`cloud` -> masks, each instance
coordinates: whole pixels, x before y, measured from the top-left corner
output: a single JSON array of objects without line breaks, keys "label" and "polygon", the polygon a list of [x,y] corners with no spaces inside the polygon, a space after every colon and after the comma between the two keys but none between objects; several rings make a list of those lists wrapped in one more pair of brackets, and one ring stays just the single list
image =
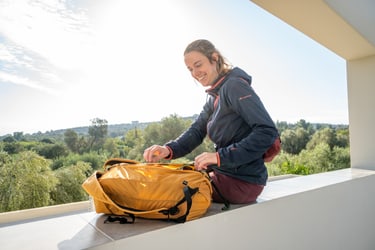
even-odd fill
[{"label": "cloud", "polygon": [[24,77],[11,74],[4,72],[0,72],[0,81],[6,82],[14,84],[28,87],[34,89],[51,94],[56,95],[58,94],[55,90],[51,89],[39,84],[36,82],[30,79]]},{"label": "cloud", "polygon": [[70,75],[76,76],[79,72],[84,64],[90,60],[91,48],[91,32],[87,16],[81,9],[73,8],[66,3],[68,2],[51,0],[47,1],[16,1],[4,1],[0,3],[0,62],[2,73],[1,79],[8,82],[53,93],[53,89],[63,88],[66,81],[73,78]]},{"label": "cloud", "polygon": [[81,54],[89,40],[90,31],[88,19],[84,12],[75,13],[73,9],[70,9],[60,1],[14,1],[2,6],[0,11],[1,23],[1,30],[8,39],[25,48],[39,54],[56,66],[66,68],[76,67],[80,64],[76,60],[72,60],[77,54]]},{"label": "cloud", "polygon": [[61,79],[57,75],[53,73],[53,67],[42,58],[36,54],[9,41],[2,38],[3,42],[0,46],[0,62],[1,66],[0,77],[0,82],[4,82],[24,86],[51,94],[56,94],[54,87],[59,83],[61,83]]}]

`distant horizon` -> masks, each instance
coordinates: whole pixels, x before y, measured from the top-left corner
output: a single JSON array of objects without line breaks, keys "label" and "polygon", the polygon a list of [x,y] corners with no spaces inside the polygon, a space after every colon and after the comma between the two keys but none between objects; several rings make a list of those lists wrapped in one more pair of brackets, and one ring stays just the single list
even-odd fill
[{"label": "distant horizon", "polygon": [[[0,133],[0,137],[8,136],[9,135],[13,136],[14,133],[18,133],[20,132],[24,134],[25,135],[31,135],[39,133],[39,132],[43,134],[50,132],[64,130],[71,129],[75,129],[88,127],[92,124],[89,123],[88,125],[74,126],[73,127],[57,128],[44,130],[40,130],[32,132],[18,131],[14,131],[6,133]],[[308,120],[302,118],[292,122],[281,120],[277,120],[273,122],[276,124],[281,122],[285,122],[288,124],[294,124],[302,120],[306,121],[306,123],[311,124],[319,124],[334,125],[338,125],[347,126],[350,124],[346,123],[340,123],[320,122],[312,122]],[[170,116],[165,116],[167,117],[163,117],[158,120],[148,121],[141,121],[135,120],[128,122],[112,123],[108,122],[108,126],[120,125],[125,124],[141,123],[146,123],[161,122],[162,119],[169,117]],[[194,114],[190,116],[178,116],[182,118],[189,118],[195,116],[199,114]],[[108,119],[102,118],[99,119],[103,119],[107,120]],[[172,115],[174,114],[169,114]]]}]

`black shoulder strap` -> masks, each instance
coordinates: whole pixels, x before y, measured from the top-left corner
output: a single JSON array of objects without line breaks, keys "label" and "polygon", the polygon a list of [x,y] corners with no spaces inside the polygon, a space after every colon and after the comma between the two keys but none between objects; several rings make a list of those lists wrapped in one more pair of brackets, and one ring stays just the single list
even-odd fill
[{"label": "black shoulder strap", "polygon": [[[183,181],[183,186],[184,184],[183,190],[182,190],[184,194],[183,198],[175,205],[169,209],[161,210],[159,212],[167,216],[169,220],[174,221],[178,223],[182,223],[186,222],[186,220],[190,212],[190,210],[192,206],[192,196],[198,192],[200,188],[192,188],[188,186],[188,182],[187,181]],[[113,222],[117,222],[117,221],[121,224],[133,224],[135,220],[135,214],[130,213],[132,211],[136,212],[140,210],[131,209],[133,208],[124,207],[118,204],[115,204],[118,206],[129,211],[123,216],[116,216],[118,217],[109,216],[104,222],[104,223]],[[175,219],[170,219],[169,216],[177,214],[179,211],[178,205],[179,207],[182,203],[186,202],[186,210],[185,214]],[[130,216],[132,220],[128,221],[124,216]]]},{"label": "black shoulder strap", "polygon": [[230,208],[230,204],[228,200],[224,197],[212,179],[210,177],[210,181],[213,187],[223,201],[224,205],[225,206],[221,209],[224,210],[228,210]]},{"label": "black shoulder strap", "polygon": [[122,216],[108,216],[106,220],[104,220],[104,224],[109,223],[115,222],[117,221],[121,224],[133,224],[135,220],[135,216],[130,214],[129,215],[132,220],[130,221],[128,221],[128,219]]},{"label": "black shoulder strap", "polygon": [[207,175],[212,186],[223,201],[224,205],[225,206],[221,209],[224,210],[228,210],[230,208],[230,204],[228,200],[224,197],[217,186],[214,182],[209,174],[209,173],[214,171],[212,167],[212,166],[206,169],[206,171]]},{"label": "black shoulder strap", "polygon": [[186,222],[187,216],[189,215],[192,204],[192,196],[199,191],[199,188],[194,188],[194,189],[189,187],[187,181],[185,181],[183,182],[184,186],[183,191],[184,192],[184,196],[175,206],[170,209],[169,210],[173,209],[177,211],[178,211],[178,206],[186,201],[186,207],[187,205],[186,212],[183,216],[182,216],[174,220],[179,223],[183,223]]}]

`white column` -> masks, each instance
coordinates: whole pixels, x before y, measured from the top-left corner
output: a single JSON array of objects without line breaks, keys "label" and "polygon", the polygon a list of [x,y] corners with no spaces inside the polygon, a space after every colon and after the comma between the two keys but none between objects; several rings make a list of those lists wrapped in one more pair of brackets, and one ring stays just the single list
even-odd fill
[{"label": "white column", "polygon": [[350,146],[351,158],[351,166],[354,168],[358,168],[375,170],[375,56],[368,57],[347,61],[347,71],[348,93],[349,117]]}]

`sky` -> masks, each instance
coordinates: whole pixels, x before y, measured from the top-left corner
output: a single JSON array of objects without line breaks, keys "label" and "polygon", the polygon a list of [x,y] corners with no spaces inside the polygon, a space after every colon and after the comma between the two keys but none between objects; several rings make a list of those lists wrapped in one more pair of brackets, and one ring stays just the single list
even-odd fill
[{"label": "sky", "polygon": [[32,133],[91,125],[91,120],[95,118],[105,119],[110,124],[129,123],[133,121],[146,122],[158,121],[173,114],[183,117],[199,114],[206,100],[205,89],[193,80],[183,61],[183,51],[191,41],[202,38],[210,40],[232,65],[243,69],[254,78],[252,85],[275,122],[282,121],[293,123],[303,119],[311,123],[348,124],[348,111],[345,60],[248,0],[142,0],[132,1],[110,0],[103,1],[97,0],[0,0],[0,136],[17,132]]}]

